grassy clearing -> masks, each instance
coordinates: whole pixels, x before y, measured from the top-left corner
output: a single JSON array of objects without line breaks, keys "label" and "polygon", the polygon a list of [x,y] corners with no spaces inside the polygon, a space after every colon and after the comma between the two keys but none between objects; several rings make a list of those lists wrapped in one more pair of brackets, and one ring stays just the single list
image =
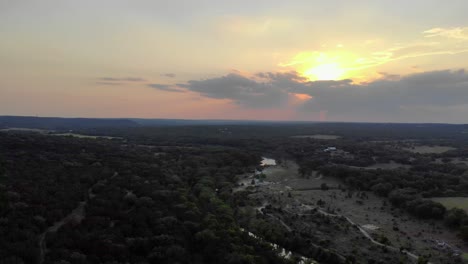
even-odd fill
[{"label": "grassy clearing", "polygon": [[434,201],[442,204],[447,208],[449,209],[454,208],[459,208],[465,210],[468,214],[468,197],[438,197],[430,199]]},{"label": "grassy clearing", "polygon": [[49,135],[58,136],[68,136],[80,138],[95,139],[99,138],[112,139],[122,139],[117,137],[101,136],[94,136],[86,135],[71,133],[60,133],[58,134],[51,134]]},{"label": "grassy clearing", "polygon": [[9,131],[32,132],[43,133],[47,133],[51,131],[47,130],[39,129],[29,128],[3,128],[5,129],[0,129],[0,131],[8,132]]},{"label": "grassy clearing", "polygon": [[421,146],[417,146],[409,148],[405,148],[403,149],[414,153],[427,154],[437,154],[446,152],[451,150],[455,150],[456,148],[444,146],[428,146],[425,145]]},{"label": "grassy clearing", "polygon": [[400,163],[391,162],[389,163],[377,163],[373,165],[365,167],[353,166],[347,166],[351,168],[362,169],[366,169],[373,170],[377,169],[390,170],[402,168],[409,169],[407,168],[411,168],[411,165],[402,164]]}]

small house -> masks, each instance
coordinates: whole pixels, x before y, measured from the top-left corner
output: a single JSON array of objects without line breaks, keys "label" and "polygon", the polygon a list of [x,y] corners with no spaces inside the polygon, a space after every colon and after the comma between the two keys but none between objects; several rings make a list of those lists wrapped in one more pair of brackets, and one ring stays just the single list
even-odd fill
[{"label": "small house", "polygon": [[328,148],[324,149],[324,152],[330,152],[335,151],[338,149],[335,147],[326,147]]}]

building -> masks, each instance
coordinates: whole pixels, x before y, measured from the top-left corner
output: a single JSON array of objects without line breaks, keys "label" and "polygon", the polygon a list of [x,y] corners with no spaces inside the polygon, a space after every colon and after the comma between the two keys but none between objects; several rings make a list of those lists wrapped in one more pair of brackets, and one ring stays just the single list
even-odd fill
[{"label": "building", "polygon": [[324,152],[330,152],[335,151],[338,149],[335,147],[326,147],[328,148],[324,149]]}]

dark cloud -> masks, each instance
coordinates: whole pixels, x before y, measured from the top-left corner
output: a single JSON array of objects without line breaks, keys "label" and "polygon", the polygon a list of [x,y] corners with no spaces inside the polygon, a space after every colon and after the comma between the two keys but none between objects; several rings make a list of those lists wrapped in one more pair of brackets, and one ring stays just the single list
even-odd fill
[{"label": "dark cloud", "polygon": [[[463,70],[443,70],[400,76],[387,73],[381,73],[383,78],[369,83],[361,84],[355,84],[351,80],[329,81],[309,81],[295,72],[280,73],[272,72],[257,73],[252,77],[247,77],[237,74],[230,74],[220,77],[201,80],[191,80],[186,83],[170,86],[152,87],[168,91],[192,91],[206,97],[220,99],[228,99],[244,107],[257,108],[280,108],[288,103],[288,99],[291,94],[297,93],[311,95],[311,99],[303,102],[296,110],[301,113],[310,113],[325,112],[340,119],[380,121],[391,120],[401,121],[423,117],[430,121],[430,114],[424,115],[424,110],[428,113],[443,113],[450,115],[450,109],[459,111],[468,111],[468,73]],[[468,112],[462,113],[468,116]]]},{"label": "dark cloud", "polygon": [[172,85],[158,84],[148,84],[149,87],[164,91],[173,92],[184,92],[184,90],[180,88],[176,85]]},{"label": "dark cloud", "polygon": [[207,97],[221,99],[229,99],[240,105],[253,108],[270,108],[278,107],[287,103],[288,95],[282,88],[277,86],[270,82],[261,82],[236,74],[228,74],[228,75],[216,78],[201,80],[192,80],[181,86],[189,90],[195,92]]},{"label": "dark cloud", "polygon": [[172,73],[164,73],[166,74],[162,74],[160,75],[166,77],[171,78],[175,78],[176,76],[176,74]]},{"label": "dark cloud", "polygon": [[424,116],[420,110],[417,116],[413,109],[439,109],[460,106],[467,103],[468,93],[468,75],[464,70],[454,71],[445,70],[421,73],[402,77],[396,80],[379,80],[366,84],[359,85],[351,83],[346,84],[339,87],[314,87],[313,82],[309,85],[311,88],[308,93],[314,98],[302,105],[301,110],[306,112],[315,111],[327,111],[327,113],[337,116],[341,116],[356,120],[363,120],[378,116],[386,120],[390,119],[401,121],[408,120],[419,121],[414,119],[421,117],[428,118],[428,116]]}]

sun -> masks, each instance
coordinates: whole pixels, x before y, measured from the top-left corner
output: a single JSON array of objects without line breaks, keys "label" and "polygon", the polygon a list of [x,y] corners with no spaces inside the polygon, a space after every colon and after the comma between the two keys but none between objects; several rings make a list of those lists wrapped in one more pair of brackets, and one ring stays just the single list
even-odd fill
[{"label": "sun", "polygon": [[335,81],[353,77],[354,74],[353,69],[358,57],[356,54],[340,49],[339,50],[327,52],[301,52],[299,53],[286,63],[280,63],[279,65],[283,67],[290,67],[306,78],[311,81],[324,80],[333,80]]},{"label": "sun", "polygon": [[337,63],[327,63],[325,64],[321,64],[305,70],[303,71],[303,75],[309,78],[309,79],[320,80],[338,80],[343,77],[346,71],[345,69],[341,68],[339,64]]}]

